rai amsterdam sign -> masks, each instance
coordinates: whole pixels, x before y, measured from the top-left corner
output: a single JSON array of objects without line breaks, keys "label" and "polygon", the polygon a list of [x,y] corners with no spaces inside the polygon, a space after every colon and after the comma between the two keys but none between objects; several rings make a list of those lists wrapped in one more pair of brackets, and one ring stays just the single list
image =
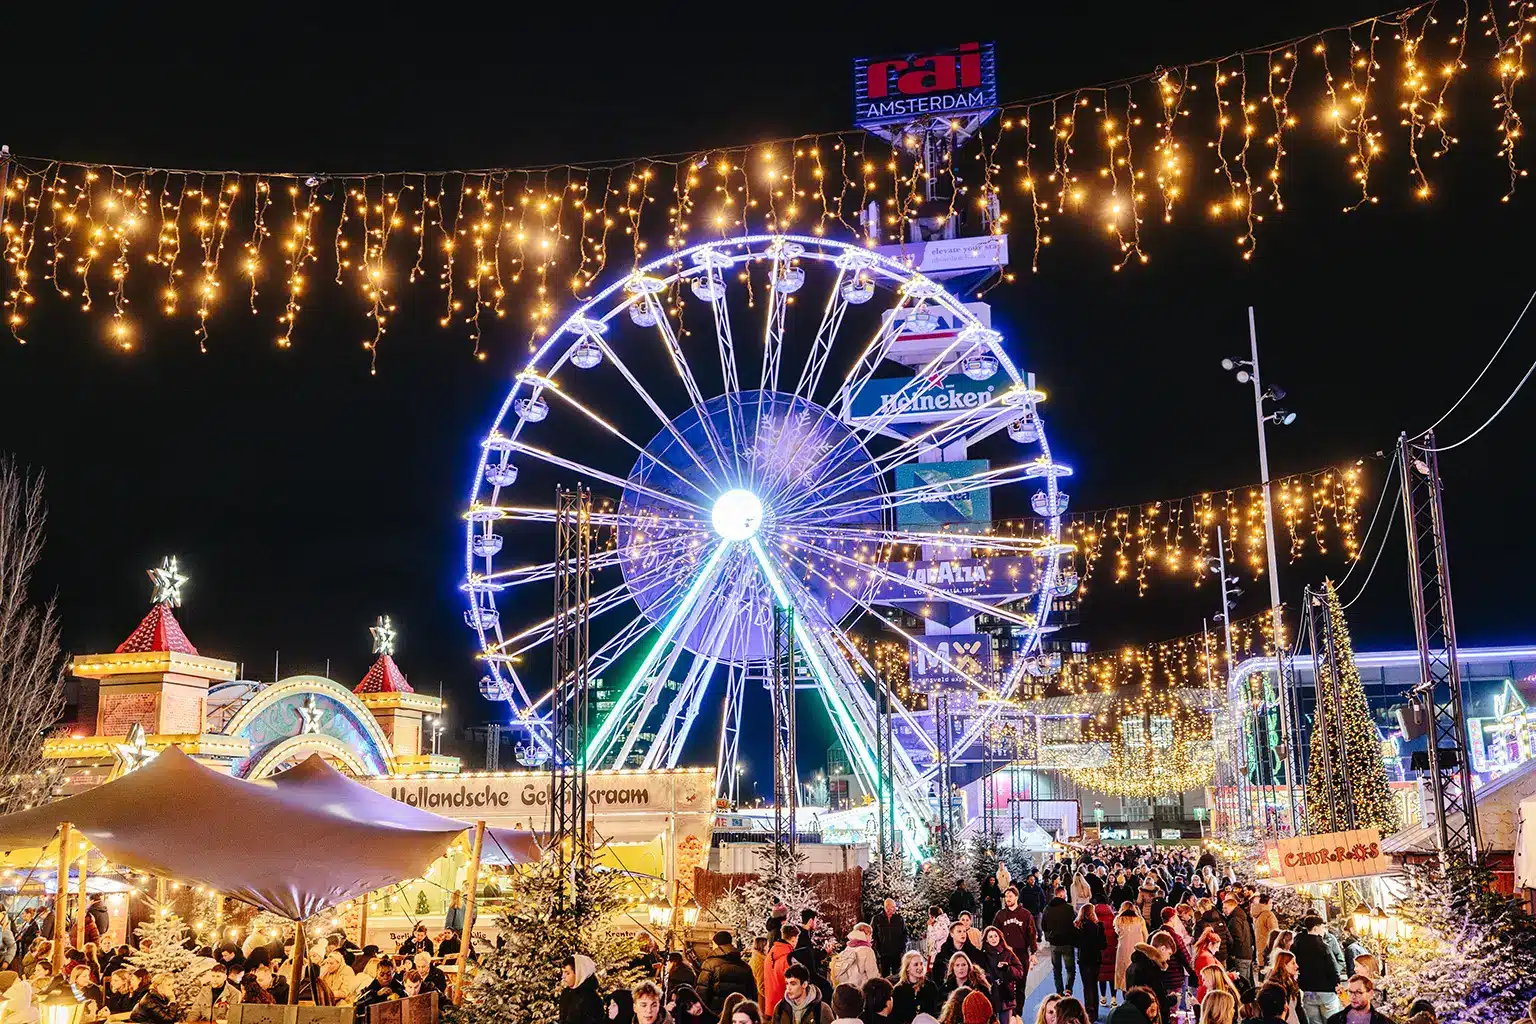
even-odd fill
[{"label": "rai amsterdam sign", "polygon": [[1289,885],[1329,882],[1388,873],[1392,871],[1391,859],[1382,851],[1379,828],[1368,828],[1331,833],[1282,838],[1266,850],[1271,876]]},{"label": "rai amsterdam sign", "polygon": [[967,42],[953,48],[878,58],[859,58],[854,61],[855,125],[860,128],[905,124],[927,116],[953,116],[994,111],[998,103],[994,43]]}]

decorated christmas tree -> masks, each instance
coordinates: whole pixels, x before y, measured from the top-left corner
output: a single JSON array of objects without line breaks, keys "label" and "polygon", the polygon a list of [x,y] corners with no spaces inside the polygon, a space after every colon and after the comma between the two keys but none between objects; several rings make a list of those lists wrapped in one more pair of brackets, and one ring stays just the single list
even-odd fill
[{"label": "decorated christmas tree", "polygon": [[129,957],[132,967],[145,969],[153,976],[163,972],[174,976],[178,1003],[187,1006],[196,994],[198,983],[189,970],[197,958],[185,944],[188,931],[180,916],[170,913],[142,923],[136,928],[138,950]]},{"label": "decorated christmas tree", "polygon": [[594,959],[600,994],[633,985],[644,972],[631,964],[641,951],[637,939],[620,929],[620,916],[626,908],[625,887],[632,884],[626,876],[605,871],[580,872],[573,883],[563,875],[557,861],[549,859],[513,870],[502,892],[507,898],[498,922],[504,945],[482,958],[481,970],[452,1019],[461,1024],[504,1024],[509,1021],[548,1024],[556,1022],[560,966],[567,955],[582,953]]},{"label": "decorated christmas tree", "polygon": [[415,913],[417,917],[422,917],[428,915],[431,911],[425,889],[419,889],[415,909]]},{"label": "decorated christmas tree", "polygon": [[[1326,582],[1323,595],[1334,643],[1338,678],[1335,685],[1332,665],[1326,656],[1319,659],[1316,714],[1311,732],[1311,751],[1305,794],[1306,827],[1310,833],[1323,833],[1347,828],[1346,808],[1353,807],[1356,828],[1378,827],[1384,836],[1401,828],[1398,810],[1390,794],[1378,730],[1370,713],[1353,654],[1348,625],[1334,586]],[[1324,648],[1324,637],[1318,637],[1319,650]]]}]

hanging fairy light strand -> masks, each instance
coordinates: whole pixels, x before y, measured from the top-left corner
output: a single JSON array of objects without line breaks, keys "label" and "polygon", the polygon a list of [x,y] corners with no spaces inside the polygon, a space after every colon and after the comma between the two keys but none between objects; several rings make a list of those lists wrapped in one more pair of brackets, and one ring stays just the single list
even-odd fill
[{"label": "hanging fairy light strand", "polygon": [[[101,319],[104,337],[124,351],[139,347],[151,315],[180,323],[204,350],[233,309],[267,320],[280,349],[307,341],[301,316],[330,285],[352,290],[359,319],[358,342],[373,363],[412,286],[437,287],[441,325],[464,331],[481,359],[486,328],[509,318],[532,340],[549,330],[563,294],[585,296],[606,272],[702,241],[759,231],[860,237],[870,246],[901,243],[920,210],[921,146],[848,131],[602,164],[428,172],[280,173],[117,166],[33,156],[0,157],[0,220],[4,258],[3,318],[14,338],[24,342],[38,302],[59,301]],[[1494,150],[1507,179],[1506,202],[1527,171],[1520,163],[1524,64],[1536,11],[1530,0],[1434,0],[1287,41],[1100,85],[1012,102],[933,173],[951,198],[949,214],[1018,237],[1034,271],[1059,232],[1080,228],[1108,242],[1113,269],[1148,262],[1162,226],[1185,214],[1222,225],[1244,259],[1253,256],[1265,217],[1284,210],[1291,151],[1305,140],[1337,154],[1344,174],[1308,186],[1340,189],[1346,211],[1377,202],[1391,173],[1400,172],[1421,201],[1434,198],[1433,161],[1456,148],[1458,119],[1492,97]],[[1462,81],[1482,75],[1490,91]],[[880,216],[860,220],[873,203]]]}]

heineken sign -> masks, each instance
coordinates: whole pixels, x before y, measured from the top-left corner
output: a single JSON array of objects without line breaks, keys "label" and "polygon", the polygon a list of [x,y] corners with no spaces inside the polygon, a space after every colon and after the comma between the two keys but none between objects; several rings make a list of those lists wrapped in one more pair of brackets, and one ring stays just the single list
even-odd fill
[{"label": "heineken sign", "polygon": [[870,379],[853,399],[846,418],[850,424],[860,425],[878,417],[884,423],[898,424],[943,421],[991,403],[1001,412],[1000,405],[993,400],[1013,385],[1012,380],[1000,369],[991,377],[980,382],[960,373],[948,374],[932,384],[925,384],[924,379],[904,376]]}]

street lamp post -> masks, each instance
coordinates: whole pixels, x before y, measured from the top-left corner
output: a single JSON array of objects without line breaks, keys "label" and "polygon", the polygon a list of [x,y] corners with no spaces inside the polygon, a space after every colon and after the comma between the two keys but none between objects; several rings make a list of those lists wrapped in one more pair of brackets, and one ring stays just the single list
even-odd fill
[{"label": "street lamp post", "polygon": [[1287,791],[1294,835],[1300,831],[1296,795],[1299,755],[1298,717],[1295,713],[1295,687],[1284,652],[1283,619],[1280,598],[1270,475],[1267,454],[1266,424],[1272,422],[1288,426],[1295,421],[1295,414],[1281,408],[1266,414],[1265,399],[1282,400],[1286,394],[1283,389],[1264,390],[1261,382],[1254,310],[1251,305],[1247,310],[1250,341],[1250,360],[1223,359],[1223,369],[1235,372],[1239,383],[1251,382],[1253,387],[1266,538],[1267,571],[1269,578],[1273,635],[1279,684],[1279,698],[1286,763]]}]

